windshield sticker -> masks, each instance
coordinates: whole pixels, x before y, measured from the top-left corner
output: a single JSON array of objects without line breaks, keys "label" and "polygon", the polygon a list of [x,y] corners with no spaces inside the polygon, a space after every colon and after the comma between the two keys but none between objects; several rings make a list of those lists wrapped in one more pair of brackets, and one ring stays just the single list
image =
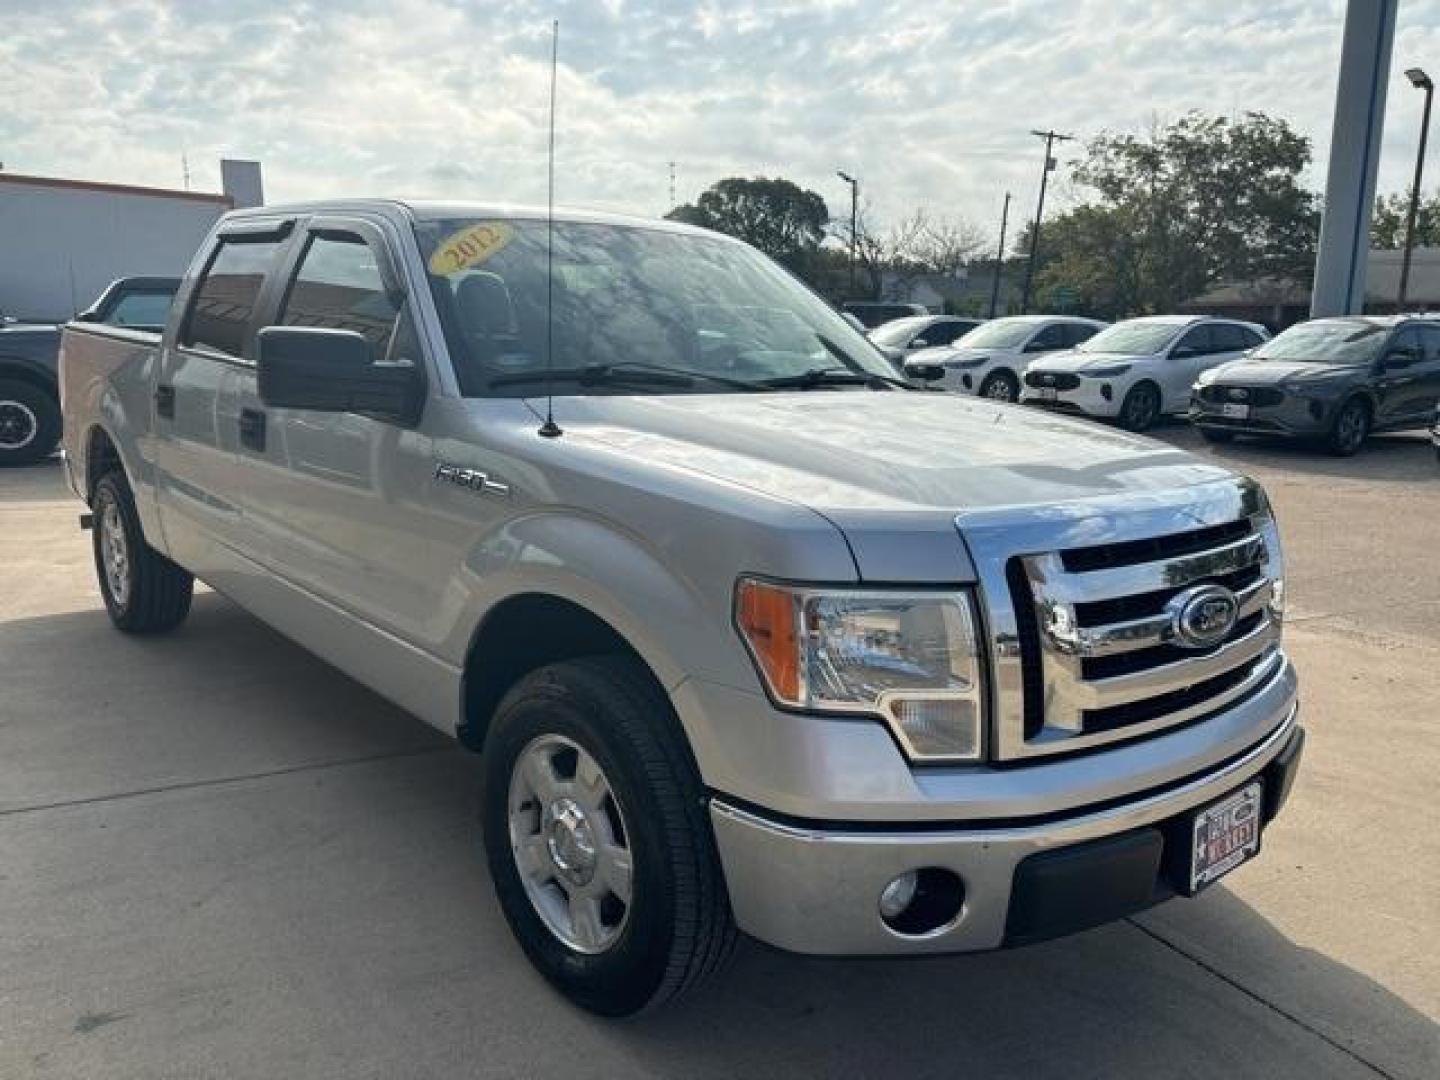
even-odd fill
[{"label": "windshield sticker", "polygon": [[440,276],[447,276],[483,263],[506,246],[514,235],[513,228],[502,222],[480,222],[468,226],[450,235],[440,242],[429,260],[428,266],[431,273]]}]

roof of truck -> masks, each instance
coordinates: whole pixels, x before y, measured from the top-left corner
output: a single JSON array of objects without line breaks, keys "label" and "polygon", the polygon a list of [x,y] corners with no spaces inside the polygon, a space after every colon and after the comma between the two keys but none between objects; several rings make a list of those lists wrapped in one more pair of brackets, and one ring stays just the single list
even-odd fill
[{"label": "roof of truck", "polygon": [[[300,214],[339,213],[363,211],[386,213],[399,212],[418,220],[441,220],[459,218],[486,218],[546,220],[546,207],[521,204],[450,200],[423,200],[392,198],[341,198],[296,203],[268,205],[233,211],[226,215],[227,220]],[[670,220],[614,213],[584,208],[556,206],[552,215],[557,222],[619,225],[709,236],[724,236],[714,231]]]}]

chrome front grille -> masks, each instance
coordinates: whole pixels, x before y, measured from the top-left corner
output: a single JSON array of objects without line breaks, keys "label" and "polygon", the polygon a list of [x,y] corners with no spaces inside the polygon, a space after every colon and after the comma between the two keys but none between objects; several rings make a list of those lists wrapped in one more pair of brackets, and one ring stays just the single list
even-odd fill
[{"label": "chrome front grille", "polygon": [[[1076,504],[1072,513],[1026,516],[1022,509],[961,516],[957,521],[975,560],[984,595],[993,679],[992,748],[999,759],[1022,759],[1072,751],[1143,736],[1203,718],[1251,695],[1279,671],[1283,570],[1275,525],[1259,488],[1246,480],[1209,485],[1190,493],[1115,499],[1095,506]],[[1201,592],[1234,618],[1230,626],[1217,618],[1214,638],[1197,640],[1181,619]]]}]

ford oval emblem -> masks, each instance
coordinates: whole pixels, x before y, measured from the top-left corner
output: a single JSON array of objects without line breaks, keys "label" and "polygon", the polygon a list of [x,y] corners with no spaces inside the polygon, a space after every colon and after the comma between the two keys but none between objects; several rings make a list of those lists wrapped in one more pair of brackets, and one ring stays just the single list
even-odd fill
[{"label": "ford oval emblem", "polygon": [[1238,618],[1239,606],[1235,594],[1225,587],[1211,584],[1195,587],[1179,593],[1165,606],[1170,618],[1171,637],[1175,644],[1190,648],[1206,648],[1220,643],[1232,632]]}]

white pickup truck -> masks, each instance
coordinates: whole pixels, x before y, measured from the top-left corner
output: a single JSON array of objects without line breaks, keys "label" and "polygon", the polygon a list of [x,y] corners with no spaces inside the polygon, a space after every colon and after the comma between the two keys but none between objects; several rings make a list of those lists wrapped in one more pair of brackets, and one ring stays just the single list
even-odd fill
[{"label": "white pickup truck", "polygon": [[512,929],[539,970],[575,1002],[606,1015],[629,1014],[669,998],[719,967],[739,931],[797,953],[918,955],[997,948],[1076,931],[1206,887],[1254,855],[1289,793],[1301,752],[1296,676],[1281,648],[1284,581],[1280,536],[1257,484],[1163,444],[997,402],[929,392],[901,380],[862,335],[786,273],[741,242],[671,223],[495,207],[371,200],[235,211],[220,221],[183,281],[163,335],[75,323],[61,345],[65,458],[73,490],[90,505],[99,585],[114,624],[135,634],[171,630],[185,618],[195,577],[482,755],[483,833],[493,883]]}]

